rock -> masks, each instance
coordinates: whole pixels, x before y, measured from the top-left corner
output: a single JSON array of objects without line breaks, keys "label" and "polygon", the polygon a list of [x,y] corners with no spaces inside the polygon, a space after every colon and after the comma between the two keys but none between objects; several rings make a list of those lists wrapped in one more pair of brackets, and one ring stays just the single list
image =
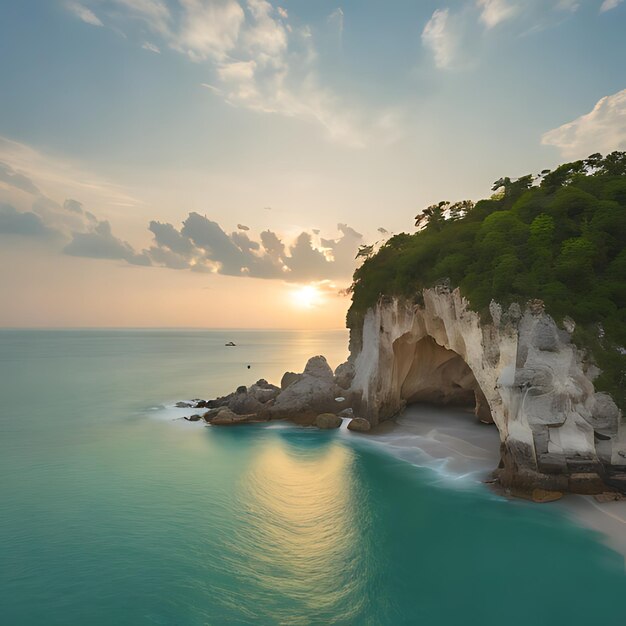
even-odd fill
[{"label": "rock", "polygon": [[620,501],[625,499],[624,495],[618,492],[604,492],[602,493],[596,494],[593,496],[594,500],[600,503],[604,503],[616,501]]},{"label": "rock", "polygon": [[197,414],[196,414],[189,416],[185,416],[184,419],[191,422],[195,422],[200,420],[201,419],[202,419],[201,415]]},{"label": "rock", "polygon": [[342,423],[342,419],[336,415],[331,413],[325,413],[317,415],[315,419],[315,426],[321,429],[333,429],[338,428]]},{"label": "rock", "polygon": [[552,502],[560,499],[564,496],[562,492],[545,490],[543,489],[534,489],[531,494],[533,502],[541,503]]},{"label": "rock", "polygon": [[192,404],[188,402],[183,401],[179,401],[174,405],[178,408],[192,408]]},{"label": "rock", "polygon": [[293,372],[285,372],[282,377],[280,386],[281,390],[285,390],[291,385],[298,381],[302,378],[302,374],[298,374]]},{"label": "rock", "polygon": [[261,379],[249,388],[248,392],[254,399],[263,404],[275,399],[280,394],[280,388],[274,385],[272,385],[263,379]]},{"label": "rock", "polygon": [[359,432],[366,432],[370,430],[371,426],[369,421],[363,418],[357,417],[352,419],[348,424],[348,430]]},{"label": "rock", "polygon": [[533,338],[533,343],[539,350],[551,352],[557,351],[558,347],[557,328],[552,319],[547,316],[544,316],[540,318],[535,326]]},{"label": "rock", "polygon": [[230,410],[237,414],[242,415],[260,412],[263,408],[263,404],[252,395],[246,392],[247,393],[238,393],[234,395],[228,403],[227,406]]},{"label": "rock", "polygon": [[237,388],[235,393],[238,394],[246,394],[247,392],[248,391],[246,386],[243,385],[238,387]]},{"label": "rock", "polygon": [[345,390],[349,389],[353,379],[354,379],[355,373],[354,365],[351,362],[347,361],[338,366],[335,370],[334,375],[335,384],[340,388]]},{"label": "rock", "polygon": [[278,395],[274,404],[270,410],[273,418],[283,418],[294,419],[300,414],[305,415],[335,412],[337,408],[334,379],[333,374],[324,357],[318,356],[309,359],[303,373],[297,381],[293,382]]},{"label": "rock", "polygon": [[352,408],[347,408],[345,409],[344,409],[338,413],[338,416],[344,418],[353,418],[354,416],[354,412]]},{"label": "rock", "polygon": [[512,488],[510,494],[514,497],[532,501],[538,503],[546,503],[556,501],[562,498],[564,494],[562,492],[537,488],[528,490],[517,488]]},{"label": "rock", "polygon": [[217,413],[210,421],[209,423],[214,426],[233,425],[245,424],[263,422],[268,420],[256,414],[238,415],[234,413],[228,408],[222,408]]},{"label": "rock", "polygon": [[595,428],[614,433],[617,432],[620,415],[619,409],[609,394],[602,392],[594,394],[592,409],[591,408],[592,418],[592,422]]},{"label": "rock", "polygon": [[471,402],[482,421],[494,421],[503,442],[503,463],[498,476],[505,487],[523,486],[527,490],[532,487],[558,492],[570,490],[586,493],[605,491],[602,480],[616,489],[626,489],[626,483],[613,477],[626,460],[626,424],[618,407],[609,395],[595,390],[594,383],[600,371],[589,359],[589,353],[578,348],[572,341],[573,322],[564,320],[565,330],[559,329],[540,301],[530,301],[523,309],[511,306],[505,313],[496,304],[490,307],[491,319],[472,310],[458,289],[444,290],[432,287],[411,298],[382,297],[369,310],[350,317],[350,360],[355,372],[346,396],[356,414],[369,420],[372,426],[395,415],[409,403]]},{"label": "rock", "polygon": [[303,374],[304,377],[308,376],[322,380],[332,382],[333,380],[333,373],[324,356],[319,355],[309,359],[305,367]]},{"label": "rock", "polygon": [[592,495],[605,492],[606,491],[606,487],[603,481],[598,474],[591,472],[587,472],[583,473],[574,473],[569,476],[568,489],[573,493],[588,495]]},{"label": "rock", "polygon": [[193,408],[207,408],[208,404],[206,400],[196,400],[193,406]]}]

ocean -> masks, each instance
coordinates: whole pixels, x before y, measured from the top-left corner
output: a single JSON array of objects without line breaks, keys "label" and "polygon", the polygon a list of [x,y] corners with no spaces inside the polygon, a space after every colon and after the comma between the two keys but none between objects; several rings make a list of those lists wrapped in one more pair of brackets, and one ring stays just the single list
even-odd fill
[{"label": "ocean", "polygon": [[[215,397],[262,377],[277,383],[285,370],[301,371],[309,355],[324,354],[334,367],[348,355],[346,331],[4,330],[0,334],[0,623],[4,625],[219,625],[224,624],[489,625],[622,624],[626,586],[623,557],[605,546],[598,534],[574,524],[555,508],[501,499],[481,483],[474,468],[445,457],[446,437],[421,447],[422,436],[400,446],[398,435],[362,436],[343,429],[329,432],[277,423],[228,428],[210,427],[180,419],[184,411],[172,407],[178,399]],[[445,429],[446,411],[428,414],[430,419]],[[467,416],[468,439],[474,425]]]}]

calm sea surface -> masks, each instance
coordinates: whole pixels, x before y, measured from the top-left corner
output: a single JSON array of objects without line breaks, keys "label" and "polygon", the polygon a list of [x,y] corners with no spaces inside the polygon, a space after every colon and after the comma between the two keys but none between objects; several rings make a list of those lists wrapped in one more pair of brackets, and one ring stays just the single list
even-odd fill
[{"label": "calm sea surface", "polygon": [[[277,383],[285,369],[301,371],[308,356],[324,353],[334,367],[346,357],[347,335],[341,332],[192,331],[0,331],[0,623],[4,625],[193,625],[250,624],[495,625],[624,624],[626,585],[622,558],[602,545],[595,534],[574,526],[548,508],[502,501],[480,486],[456,488],[440,480],[435,471],[397,459],[375,440],[343,431],[323,432],[277,424],[221,429],[183,422],[171,405],[178,399],[220,395],[262,377]],[[223,347],[231,339],[238,347]]]}]

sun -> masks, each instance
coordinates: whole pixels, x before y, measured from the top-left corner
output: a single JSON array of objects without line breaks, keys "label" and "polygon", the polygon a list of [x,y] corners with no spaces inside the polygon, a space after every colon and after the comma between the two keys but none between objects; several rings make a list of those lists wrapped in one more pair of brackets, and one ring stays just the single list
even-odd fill
[{"label": "sun", "polygon": [[311,308],[320,302],[321,295],[318,289],[312,285],[307,285],[293,290],[291,293],[293,303],[300,308]]}]

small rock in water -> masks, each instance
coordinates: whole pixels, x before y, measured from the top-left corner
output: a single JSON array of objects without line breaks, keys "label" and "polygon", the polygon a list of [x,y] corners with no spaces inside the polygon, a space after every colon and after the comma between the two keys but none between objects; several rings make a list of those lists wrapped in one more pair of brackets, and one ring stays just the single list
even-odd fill
[{"label": "small rock in water", "polygon": [[184,419],[191,422],[195,422],[200,420],[201,419],[201,415],[197,414],[195,414],[188,417],[186,416],[185,415]]},{"label": "small rock in water", "polygon": [[348,425],[348,430],[359,432],[366,432],[370,430],[371,426],[370,422],[364,418],[356,417],[351,420]]},{"label": "small rock in water", "polygon": [[318,415],[315,419],[315,426],[321,429],[332,429],[337,428],[342,424],[342,419],[336,415],[331,413],[324,413]]},{"label": "small rock in water", "polygon": [[178,408],[192,408],[192,404],[188,402],[182,401],[178,402],[174,405]]}]

